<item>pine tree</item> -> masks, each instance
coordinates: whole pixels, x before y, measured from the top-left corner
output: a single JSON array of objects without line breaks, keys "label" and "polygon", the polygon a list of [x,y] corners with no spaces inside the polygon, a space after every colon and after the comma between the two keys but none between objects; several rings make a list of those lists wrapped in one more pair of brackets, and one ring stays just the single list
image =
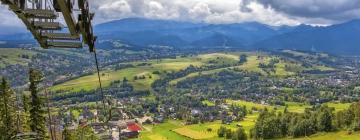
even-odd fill
[{"label": "pine tree", "polygon": [[320,110],[317,118],[318,126],[317,126],[320,132],[321,131],[329,132],[331,131],[333,127],[332,122],[333,117],[331,109],[326,106],[322,106]]},{"label": "pine tree", "polygon": [[46,130],[45,123],[45,114],[44,105],[43,101],[38,94],[38,86],[42,79],[42,75],[39,71],[32,69],[31,69],[29,73],[29,77],[30,85],[29,89],[31,93],[30,112],[30,120],[29,124],[30,124],[31,131],[36,133],[41,137],[44,139],[45,139]]},{"label": "pine tree", "polygon": [[74,138],[71,133],[70,130],[69,131],[66,125],[65,128],[62,133],[63,137],[64,140],[74,140]]},{"label": "pine tree", "polygon": [[80,126],[76,129],[75,134],[75,139],[78,140],[99,140],[99,139],[95,134],[92,128],[88,126],[83,127],[81,126]]},{"label": "pine tree", "polygon": [[5,79],[3,78],[0,85],[0,95],[1,101],[0,99],[1,109],[0,116],[2,124],[0,129],[1,133],[0,139],[4,139],[6,140],[13,139],[13,138],[16,134],[16,119],[15,121],[16,116],[15,111],[15,107],[14,93],[10,88],[10,87]]},{"label": "pine tree", "polygon": [[247,134],[246,134],[244,129],[243,128],[239,128],[233,135],[232,140],[245,140],[249,139],[247,138]]},{"label": "pine tree", "polygon": [[30,112],[29,114],[30,108],[30,97],[28,95],[24,94],[22,96],[22,110],[20,114],[21,116],[20,115],[21,120],[20,121],[21,127],[21,131],[24,132],[29,132],[31,130],[29,125],[30,117]]},{"label": "pine tree", "polygon": [[230,129],[226,129],[225,133],[226,137],[225,135],[226,139],[231,139],[233,136],[232,130]]},{"label": "pine tree", "polygon": [[218,133],[217,131],[218,137],[224,137],[225,135],[226,128],[222,126],[221,126],[218,131]]},{"label": "pine tree", "polygon": [[[2,97],[3,93],[1,92],[0,93],[1,97],[0,98],[0,134],[4,134],[5,132],[5,125],[3,123],[3,118],[5,117],[3,117],[5,113],[4,112],[4,104],[3,104],[4,102]],[[3,137],[5,137],[4,135],[0,135],[0,140],[6,139]],[[1,91],[3,90],[1,86],[0,88],[0,92]]]}]

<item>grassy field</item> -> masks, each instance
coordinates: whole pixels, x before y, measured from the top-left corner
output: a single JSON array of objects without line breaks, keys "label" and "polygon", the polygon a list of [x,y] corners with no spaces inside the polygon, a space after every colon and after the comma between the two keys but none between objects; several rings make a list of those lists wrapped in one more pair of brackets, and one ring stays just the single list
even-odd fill
[{"label": "grassy field", "polygon": [[[135,68],[129,68],[117,71],[102,71],[101,74],[101,78],[102,82],[105,87],[110,85],[111,82],[116,80],[120,80],[124,78],[127,78],[131,84],[133,84],[135,88],[139,90],[149,88],[151,83],[155,80],[156,80],[158,76],[153,74],[152,73],[148,67],[139,67]],[[52,88],[50,89],[55,91],[57,90],[61,90],[70,91],[74,92],[82,90],[92,90],[98,88],[98,78],[96,74],[95,74],[83,77],[63,83]],[[139,76],[142,75],[146,76],[146,79],[144,79],[134,80],[133,76]],[[150,75],[153,78],[149,78]]]},{"label": "grassy field", "polygon": [[336,111],[339,111],[347,109],[350,107],[351,103],[328,103],[325,105],[328,105],[330,107],[334,107]]},{"label": "grassy field", "polygon": [[302,138],[286,138],[280,140],[360,140],[360,133],[354,133],[350,135],[345,131],[340,131],[338,132],[323,133],[319,133],[308,137]]},{"label": "grassy field", "polygon": [[290,64],[288,63],[286,63],[282,61],[279,63],[275,64],[276,67],[274,75],[282,77],[285,76],[294,75],[295,73],[296,72],[288,71],[286,70],[285,66]]},{"label": "grassy field", "polygon": [[[140,132],[140,136],[137,140],[180,140],[201,139],[216,140],[221,138],[217,138],[217,130],[222,126],[223,126],[234,131],[239,127],[236,125],[241,125],[246,131],[246,133],[249,133],[250,129],[254,126],[256,118],[257,118],[257,114],[253,114],[255,115],[248,115],[243,121],[239,122],[235,122],[228,125],[224,124],[221,123],[221,121],[217,121],[201,124],[187,125],[183,125],[182,122],[178,121],[170,120],[164,123],[156,125],[148,125],[144,126],[144,131]],[[210,127],[211,131],[207,131]]]},{"label": "grassy field", "polygon": [[249,102],[241,100],[226,100],[226,103],[229,105],[242,106],[246,106],[247,109],[250,110],[253,108],[260,109],[264,109],[265,107],[270,109],[273,108],[272,106],[264,105],[252,102]]},{"label": "grassy field", "polygon": [[[248,110],[254,107],[258,109],[264,109],[265,107],[271,110],[273,109],[277,109],[279,111],[283,111],[285,108],[285,106],[276,106],[264,105],[256,103],[239,100],[226,100],[227,104],[231,105],[233,104],[239,106],[246,106]],[[288,107],[288,111],[291,112],[299,113],[303,113],[306,108],[310,108],[313,107],[304,103],[291,102],[287,102],[285,103]],[[350,108],[351,103],[336,103],[330,102],[332,103],[324,103],[330,107],[332,107],[336,110],[334,111],[339,111],[347,109],[349,106]],[[209,104],[211,103],[206,103]],[[207,102],[209,102],[208,100]]]},{"label": "grassy field", "polygon": [[[116,71],[101,71],[101,79],[104,86],[105,87],[109,86],[113,81],[120,80],[124,78],[128,79],[130,84],[132,84],[136,90],[145,90],[150,89],[151,84],[157,79],[159,78],[159,75],[153,74],[154,71],[162,71],[160,72],[169,71],[177,71],[185,68],[191,65],[198,66],[204,65],[200,62],[196,61],[191,61],[191,59],[167,59],[158,63],[153,61],[147,62],[151,65],[142,66],[138,66],[134,68],[128,68]],[[97,74],[91,74],[93,75],[86,76],[57,85],[52,88],[53,91],[60,90],[71,91],[71,92],[83,90],[93,90],[98,88],[98,81]],[[145,76],[145,79],[141,79],[135,80],[133,76]]]},{"label": "grassy field", "polygon": [[[31,61],[31,57],[37,53],[29,50],[28,50],[13,48],[0,48],[0,68],[3,68],[8,65],[12,65],[17,64],[22,65],[26,65]],[[29,56],[29,60],[28,58],[23,58],[22,55]]]},{"label": "grassy field", "polygon": [[208,71],[197,72],[188,74],[187,76],[172,80],[171,82],[170,80],[170,85],[175,85],[180,81],[186,80],[186,79],[202,75],[208,75],[216,73],[226,69],[228,68],[219,68],[221,69],[216,69]]},{"label": "grassy field", "polygon": [[[221,68],[208,71],[202,71],[201,73],[197,72],[188,74],[187,76],[176,79],[170,81],[170,85],[175,85],[180,81],[190,78],[202,75],[208,75],[216,73],[226,69],[236,68],[240,68],[240,69],[249,71],[254,72],[258,72],[263,74],[266,75],[266,74],[262,69],[258,67],[260,63],[264,63],[266,64],[274,57],[270,57],[265,55],[252,53],[247,53],[248,57],[248,61],[242,65],[240,66],[234,66],[225,68]],[[282,62],[276,64],[276,66],[275,73],[272,73],[272,76],[277,76],[281,77],[285,76],[294,75],[295,73],[296,72],[288,71],[285,69],[285,65],[296,65],[291,63],[280,61]],[[217,54],[213,54],[215,55],[203,55],[203,59],[207,59],[212,58],[209,56],[218,57],[222,55]],[[233,60],[240,59],[236,56],[232,55],[228,55],[227,58],[230,59],[232,58]],[[227,57],[222,56],[225,58]]]},{"label": "grassy field", "polygon": [[[279,111],[283,111],[285,108],[284,106],[280,106],[276,107],[275,106],[265,105],[257,103],[244,101],[240,100],[227,100],[227,104],[231,105],[242,106],[246,106],[249,110],[253,108],[259,109],[263,109],[266,108],[270,110],[271,110],[275,109]],[[305,105],[300,103],[290,102],[285,103],[288,105],[288,110],[289,112],[293,112],[302,113],[305,109],[312,106]]]},{"label": "grassy field", "polygon": [[[181,58],[171,59],[164,59],[159,61],[155,60],[148,61],[144,62],[133,62],[129,64],[137,65],[142,63],[146,63],[149,65],[141,66],[137,66],[133,68],[128,68],[120,70],[114,71],[102,71],[101,76],[102,82],[105,87],[109,86],[112,81],[121,80],[126,77],[135,88],[135,90],[151,90],[151,84],[156,80],[162,76],[160,75],[156,75],[152,73],[157,70],[163,74],[167,72],[175,72],[186,68],[191,65],[197,66],[212,65],[233,64],[237,64],[239,60],[240,53],[212,53],[210,54],[204,54],[200,55]],[[98,83],[97,74],[94,74],[82,77],[54,86],[51,90],[55,91],[57,90],[61,90],[70,92],[74,92],[82,90],[93,90],[98,88]],[[236,67],[244,70],[263,73],[265,75],[267,74],[260,68],[257,66],[261,63],[267,64],[272,59],[276,57],[271,57],[264,54],[254,53],[245,53],[248,55],[247,62],[240,66],[228,67],[229,68],[234,68]],[[281,77],[296,74],[291,71],[287,71],[285,67],[287,65],[296,65],[289,62],[280,61],[276,66],[275,73],[271,73],[271,76],[277,76]],[[176,85],[177,82],[193,77],[201,75],[207,75],[216,73],[228,68],[221,68],[213,70],[191,73],[186,76],[170,81],[170,85]],[[145,79],[134,80],[134,76],[145,76]]]},{"label": "grassy field", "polygon": [[[257,114],[251,114],[253,115],[249,115],[242,121],[238,122],[234,122],[228,125],[226,124],[222,124],[221,121],[208,122],[208,123],[201,124],[197,124],[184,126],[180,128],[179,128],[172,130],[180,135],[193,139],[209,139],[213,140],[215,139],[219,139],[217,136],[217,130],[222,126],[223,126],[234,131],[238,129],[240,125],[242,127],[243,127],[248,134],[250,133],[250,129],[254,127],[256,118],[257,118]],[[208,129],[211,129],[211,131],[208,131]]]},{"label": "grassy field", "polygon": [[[196,66],[208,65],[209,61],[214,61],[217,63],[222,63],[224,62],[229,63],[233,63],[238,61],[238,56],[231,54],[227,54],[215,53],[213,54],[208,54],[190,57],[173,59],[164,59],[160,61],[153,60],[144,63],[150,64],[145,66],[137,66],[133,68],[128,68],[116,71],[101,71],[101,79],[104,86],[105,87],[109,86],[111,82],[118,80],[122,80],[124,77],[128,79],[130,84],[134,86],[135,90],[146,90],[150,89],[151,84],[161,76],[159,75],[153,74],[154,71],[158,71],[162,73],[166,72],[177,71],[184,69],[191,65]],[[93,75],[86,76],[76,79],[54,86],[51,90],[55,91],[58,90],[62,90],[72,92],[83,90],[93,90],[98,88],[98,81],[97,74],[91,74]],[[134,76],[145,76],[145,79],[134,80]],[[134,62],[130,64],[136,65],[145,62]]]},{"label": "grassy field", "polygon": [[203,104],[207,106],[215,106],[215,103],[207,100],[203,100],[205,101],[202,101],[202,105]]},{"label": "grassy field", "polygon": [[258,59],[258,56],[256,55],[252,55],[247,57],[247,62],[245,63],[241,66],[239,68],[246,70],[255,72],[259,72],[263,73],[263,71],[258,67],[259,65],[263,60]]},{"label": "grassy field", "polygon": [[176,129],[182,127],[184,127],[183,126],[180,121],[179,121],[170,120],[166,122],[161,124],[155,125],[148,125],[144,126],[145,131],[143,131],[140,133],[140,137],[137,139],[135,140],[190,140],[190,138],[187,138],[183,136],[177,134],[177,133],[171,130]]},{"label": "grassy field", "polygon": [[[185,125],[180,121],[171,120],[159,125],[150,125],[144,126],[145,131],[141,132],[140,138],[137,140],[182,140],[193,139],[216,140],[222,140],[225,138],[217,138],[217,130],[222,126],[223,126],[234,131],[240,126],[244,128],[249,135],[251,128],[255,127],[254,126],[259,113],[255,112],[252,114],[248,114],[244,120],[239,122],[234,122],[228,125],[226,124],[222,124],[221,121],[208,122],[203,124]],[[349,135],[344,130],[339,132],[325,133],[321,133],[305,138],[285,138],[280,140],[332,140],[356,140],[360,138],[360,133]],[[276,108],[280,111],[283,111],[284,107],[277,107],[249,102],[236,100],[227,100],[226,102],[230,105],[247,106],[247,109],[251,109],[253,107],[260,109],[266,107],[271,110]],[[288,106],[288,111],[293,112],[301,113],[307,108],[312,106],[301,103],[289,102],[285,102]],[[350,106],[350,104],[332,103],[326,103],[330,107],[334,107],[337,111],[345,109]],[[213,102],[205,100],[203,103],[204,104],[212,106],[215,105]],[[331,139],[336,136],[340,136],[335,139]],[[211,131],[208,130],[211,129]]]}]

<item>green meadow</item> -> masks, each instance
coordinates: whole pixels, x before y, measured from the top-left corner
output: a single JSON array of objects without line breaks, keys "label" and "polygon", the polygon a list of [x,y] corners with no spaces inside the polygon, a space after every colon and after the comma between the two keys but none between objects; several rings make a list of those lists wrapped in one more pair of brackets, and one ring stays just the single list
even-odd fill
[{"label": "green meadow", "polygon": [[[258,67],[261,62],[267,64],[273,57],[269,56],[265,54],[255,53],[212,53],[210,54],[203,54],[195,56],[181,57],[174,59],[166,59],[158,60],[142,61],[127,63],[135,66],[135,67],[118,70],[109,70],[101,71],[101,80],[104,87],[110,86],[111,82],[118,80],[128,79],[130,84],[134,86],[135,90],[151,90],[151,85],[154,81],[158,79],[164,74],[168,72],[174,72],[185,69],[191,65],[201,67],[199,66],[210,65],[237,64],[240,58],[238,57],[242,54],[248,55],[248,61],[242,65],[238,66],[234,66],[206,71],[191,73],[183,77],[170,81],[170,85],[174,85],[178,82],[184,80],[188,78],[195,77],[201,75],[207,75],[216,73],[226,69],[239,68],[247,71],[258,72],[267,75],[262,69]],[[93,90],[99,87],[98,82],[98,78],[96,72],[94,74],[82,77],[72,80],[66,82],[55,86],[50,89],[53,91],[61,90],[67,92],[74,92],[82,90],[88,91],[89,90]],[[298,65],[293,63],[282,61],[276,64],[275,72],[271,73],[270,72],[270,76],[277,76],[281,77],[286,76],[293,75],[295,72],[286,70],[285,65],[289,66],[293,66]],[[134,79],[135,76],[145,76],[145,79]],[[146,63],[148,65],[137,66],[142,63]],[[160,72],[160,75],[152,73],[156,71]]]},{"label": "green meadow", "polygon": [[[0,58],[0,68],[3,68],[8,65],[13,65],[17,64],[22,65],[26,65],[31,61],[31,57],[36,54],[36,52],[28,50],[13,48],[0,48],[0,53],[1,51]],[[26,57],[23,57],[24,56]]]},{"label": "green meadow", "polygon": [[[134,62],[129,64],[136,65],[142,63],[146,63],[149,65],[141,66],[136,66],[132,68],[127,68],[115,71],[101,71],[101,80],[104,86],[105,87],[109,86],[113,81],[120,80],[124,78],[128,79],[130,84],[132,84],[136,90],[145,90],[150,89],[151,84],[156,80],[160,78],[163,73],[182,70],[190,66],[190,65],[197,66],[208,65],[210,61],[214,61],[217,63],[236,63],[240,57],[233,54],[213,53],[215,54],[208,54],[191,57],[172,59],[164,59],[159,61],[153,60],[145,62]],[[82,90],[93,90],[99,87],[98,82],[98,78],[96,72],[94,74],[82,77],[54,86],[51,90],[55,91],[57,90],[61,90],[70,92],[74,92]],[[141,79],[135,80],[133,76],[145,76],[145,79]],[[161,74],[159,75],[152,73],[158,70]]]},{"label": "green meadow", "polygon": [[359,140],[360,138],[360,134],[359,132],[350,134],[347,133],[349,132],[344,131],[340,131],[338,132],[320,133],[312,135],[312,136],[301,138],[285,138],[280,140]]},{"label": "green meadow", "polygon": [[[174,72],[182,70],[192,65],[198,67],[208,65],[233,64],[238,64],[240,53],[213,53],[195,56],[181,57],[174,59],[155,60],[127,63],[136,66],[119,70],[109,70],[101,71],[101,79],[104,86],[105,87],[109,86],[113,81],[120,80],[125,78],[134,86],[135,90],[151,90],[151,84],[165,74],[169,72]],[[239,122],[234,122],[228,125],[223,124],[219,121],[210,122],[202,124],[186,125],[181,121],[175,120],[169,120],[164,123],[155,125],[144,125],[140,137],[136,140],[179,140],[196,139],[219,140],[224,138],[217,138],[217,130],[222,126],[235,130],[240,126],[245,128],[247,134],[254,126],[258,115],[257,111],[252,114],[248,114],[244,120]],[[272,72],[268,75],[259,67],[260,62],[266,64],[275,57],[268,56],[264,54],[254,53],[246,53],[248,56],[248,61],[242,65],[216,69],[212,70],[192,73],[180,78],[170,81],[170,85],[175,85],[180,81],[201,75],[208,75],[216,73],[226,69],[238,68],[243,70],[262,73],[263,75],[280,77],[289,76],[294,75],[298,71],[302,69],[299,64],[282,60],[275,65],[275,72]],[[55,86],[50,89],[54,91],[61,90],[70,93],[75,91],[86,90],[93,90],[98,88],[98,83],[97,74],[87,75]],[[249,110],[253,108],[262,109],[267,108],[271,110],[283,111],[286,107],[282,106],[274,106],[238,100],[226,100],[227,105],[246,106]],[[298,140],[321,140],[330,139],[339,134],[339,139],[352,140],[360,137],[360,134],[355,134],[349,135],[345,132],[342,131],[325,134],[318,134],[305,138],[301,138]],[[288,111],[293,112],[302,113],[307,108],[312,106],[303,103],[287,102],[286,103]],[[326,103],[330,107],[334,107],[336,111],[343,110],[349,107],[351,104],[331,103]],[[313,69],[326,70],[330,70],[332,69],[324,66],[314,66]],[[208,106],[214,106],[216,103],[206,100],[202,103]],[[285,88],[280,89],[285,93],[290,93],[295,89]],[[135,76],[145,76],[145,79],[134,79]],[[73,111],[74,116],[79,112]],[[155,71],[159,72],[161,74],[154,74]],[[138,65],[143,63],[147,65]],[[294,138],[285,138],[289,140]]]},{"label": "green meadow", "polygon": [[[145,125],[143,130],[137,140],[186,140],[190,139],[213,140],[224,140],[224,138],[219,138],[217,135],[217,131],[221,126],[225,127],[234,131],[240,127],[244,128],[247,134],[249,134],[251,129],[254,127],[258,114],[257,112],[253,112],[253,114],[248,114],[242,121],[238,122],[234,122],[230,124],[223,124],[219,121],[209,122],[200,124],[186,125],[181,121],[173,120],[169,120],[164,123],[160,124],[152,125]],[[324,133],[320,133],[304,138],[284,138],[279,140],[355,140],[360,139],[360,133],[349,134],[345,131],[340,131],[338,132]],[[284,107],[278,107],[250,102],[238,100],[225,100],[228,105],[246,106],[250,110],[251,108],[264,109],[265,107],[271,110],[276,109],[279,111],[283,111]],[[307,108],[312,106],[300,103],[291,102],[287,102],[288,107],[288,111],[292,112],[301,113]],[[332,103],[326,103],[330,107],[334,107],[336,112],[345,109],[350,106],[350,104]],[[206,100],[202,103],[210,106],[214,106],[216,104],[210,101]]]},{"label": "green meadow", "polygon": [[147,125],[143,126],[143,130],[140,135],[140,136],[137,140],[180,140],[201,139],[214,140],[221,139],[217,137],[217,130],[222,126],[235,131],[239,126],[243,127],[246,131],[246,133],[249,133],[250,129],[255,125],[255,121],[257,117],[257,113],[252,115],[248,115],[243,121],[238,122],[234,122],[228,125],[226,124],[222,124],[221,121],[217,121],[200,124],[189,125],[185,125],[180,121],[173,120],[169,120],[164,123],[159,124],[155,125]]},{"label": "green meadow", "polygon": [[[112,82],[117,80],[121,80],[125,78],[129,80],[129,83],[133,85],[136,90],[145,90],[150,89],[153,82],[159,78],[159,75],[152,73],[156,71],[164,72],[177,71],[185,68],[191,65],[198,66],[204,65],[202,62],[196,61],[191,61],[191,59],[184,59],[178,58],[180,59],[166,59],[159,62],[153,61],[145,62],[150,65],[142,66],[138,66],[131,68],[127,68],[115,71],[101,71],[101,80],[104,86],[105,87],[109,86]],[[99,87],[97,74],[93,74],[87,76],[81,77],[52,87],[52,91],[61,90],[70,92],[74,92],[82,90],[93,90]],[[145,79],[139,79],[135,80],[134,77],[136,76],[145,76]],[[135,64],[139,62],[134,62]]]},{"label": "green meadow", "polygon": [[147,125],[143,126],[143,130],[140,135],[140,137],[135,140],[190,140],[190,138],[187,138],[183,136],[177,134],[177,133],[171,130],[176,129],[182,127],[184,127],[183,126],[180,121],[169,120],[164,123],[159,124],[155,125]]}]

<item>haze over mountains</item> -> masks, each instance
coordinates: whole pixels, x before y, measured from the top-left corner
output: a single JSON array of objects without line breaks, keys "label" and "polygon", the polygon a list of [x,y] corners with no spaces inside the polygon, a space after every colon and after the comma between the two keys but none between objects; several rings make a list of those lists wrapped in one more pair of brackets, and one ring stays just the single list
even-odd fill
[{"label": "haze over mountains", "polygon": [[[255,22],[251,22],[234,24],[215,24],[196,23],[172,21],[160,20],[154,20],[138,18],[129,18],[105,23],[95,26],[95,31],[100,40],[120,40],[121,42],[143,47],[151,45],[155,45],[179,47],[210,47],[232,47],[246,49],[295,49],[299,50],[324,52],[341,55],[353,55],[360,54],[360,20],[353,20],[345,23],[324,27],[315,27],[306,25],[292,26],[271,26]],[[15,35],[0,35],[0,41],[12,42],[15,41],[24,41],[28,42],[32,40],[31,35],[21,34]]]}]

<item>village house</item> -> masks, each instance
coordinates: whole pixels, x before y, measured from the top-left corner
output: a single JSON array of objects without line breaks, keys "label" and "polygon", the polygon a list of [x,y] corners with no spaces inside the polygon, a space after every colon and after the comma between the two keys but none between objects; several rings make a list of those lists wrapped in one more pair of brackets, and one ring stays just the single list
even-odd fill
[{"label": "village house", "polygon": [[139,134],[142,129],[141,128],[137,123],[133,122],[129,122],[125,125],[127,125],[127,129],[122,130],[120,131],[120,135],[121,137],[132,138],[137,138]]}]

